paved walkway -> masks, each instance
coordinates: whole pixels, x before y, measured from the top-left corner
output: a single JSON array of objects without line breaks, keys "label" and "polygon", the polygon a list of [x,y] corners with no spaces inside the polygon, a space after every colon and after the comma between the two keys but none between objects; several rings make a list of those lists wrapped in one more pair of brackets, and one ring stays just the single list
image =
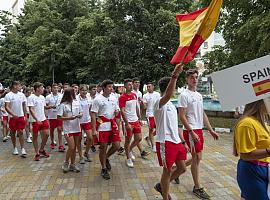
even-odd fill
[{"label": "paved walkway", "polygon": [[[115,155],[111,160],[112,167],[111,180],[107,181],[100,178],[100,167],[98,157],[98,153],[92,153],[93,162],[80,165],[81,173],[71,173],[63,174],[61,167],[63,160],[64,154],[60,153],[55,150],[49,150],[51,157],[47,159],[44,158],[38,162],[32,160],[34,155],[32,144],[27,144],[26,149],[30,155],[25,159],[11,154],[11,141],[7,143],[0,143],[0,200],[13,199],[82,199],[105,200],[110,199],[141,200],[147,200],[162,199],[160,195],[153,189],[154,184],[159,180],[161,173],[161,168],[158,166],[155,154],[150,154],[148,161],[137,157],[134,170],[127,168],[125,164],[125,157],[121,155]],[[220,141],[215,142],[208,136],[206,136],[206,142],[201,169],[201,182],[213,199],[227,200],[232,199],[239,199],[239,191],[235,180],[237,159],[232,154],[232,135],[221,135]],[[171,192],[173,199],[197,199],[192,193],[193,183],[189,169],[180,179],[180,185],[171,184]],[[138,150],[134,151],[138,156]]]}]

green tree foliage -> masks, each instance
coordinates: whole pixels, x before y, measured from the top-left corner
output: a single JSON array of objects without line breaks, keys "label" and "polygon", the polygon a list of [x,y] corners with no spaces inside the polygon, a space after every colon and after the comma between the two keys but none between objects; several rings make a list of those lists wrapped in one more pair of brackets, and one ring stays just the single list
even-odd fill
[{"label": "green tree foliage", "polygon": [[[23,15],[18,18],[18,23],[6,29],[4,38],[2,38],[0,47],[1,57],[1,76],[7,83],[16,78],[29,84],[35,81],[41,81],[47,84],[52,83],[52,74],[54,70],[56,81],[61,82],[85,83],[98,82],[107,78],[120,82],[126,77],[139,77],[143,82],[156,81],[162,76],[169,75],[173,68],[169,63],[178,46],[179,41],[178,28],[175,18],[176,13],[190,12],[194,5],[190,0],[108,0],[104,1],[100,0],[34,0],[26,2]],[[195,66],[193,62],[186,67]],[[182,78],[179,83],[183,82]]]}]

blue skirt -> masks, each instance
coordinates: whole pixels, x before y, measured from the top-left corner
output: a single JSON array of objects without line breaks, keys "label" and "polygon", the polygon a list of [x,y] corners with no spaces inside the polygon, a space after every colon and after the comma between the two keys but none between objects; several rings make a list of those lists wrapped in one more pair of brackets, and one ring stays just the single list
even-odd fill
[{"label": "blue skirt", "polygon": [[260,166],[244,160],[240,159],[238,162],[237,169],[237,181],[241,191],[241,197],[245,199],[246,200],[269,200],[267,193],[268,182],[268,167],[266,166]]}]

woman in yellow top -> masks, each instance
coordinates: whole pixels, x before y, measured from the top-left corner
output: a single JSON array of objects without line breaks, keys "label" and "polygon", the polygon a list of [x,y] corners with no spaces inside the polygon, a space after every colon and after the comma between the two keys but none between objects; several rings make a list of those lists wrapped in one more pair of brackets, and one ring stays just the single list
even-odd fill
[{"label": "woman in yellow top", "polygon": [[241,191],[241,195],[242,199],[249,200],[269,200],[267,193],[267,189],[269,181],[268,172],[268,165],[270,162],[270,140],[269,117],[263,100],[260,100],[246,105],[243,116],[239,120],[236,125],[235,129],[234,142],[234,155],[240,157],[237,168],[237,181]]}]

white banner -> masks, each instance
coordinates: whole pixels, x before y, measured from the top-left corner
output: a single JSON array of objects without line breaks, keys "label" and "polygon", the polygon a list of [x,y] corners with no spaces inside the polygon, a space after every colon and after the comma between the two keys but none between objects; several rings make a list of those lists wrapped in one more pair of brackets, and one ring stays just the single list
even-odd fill
[{"label": "white banner", "polygon": [[238,106],[244,105],[261,99],[264,99],[270,96],[270,55],[268,55],[263,57],[244,63],[235,66],[221,71],[215,72],[210,75],[212,79],[220,101],[221,105],[223,111],[227,111],[233,109]]}]

